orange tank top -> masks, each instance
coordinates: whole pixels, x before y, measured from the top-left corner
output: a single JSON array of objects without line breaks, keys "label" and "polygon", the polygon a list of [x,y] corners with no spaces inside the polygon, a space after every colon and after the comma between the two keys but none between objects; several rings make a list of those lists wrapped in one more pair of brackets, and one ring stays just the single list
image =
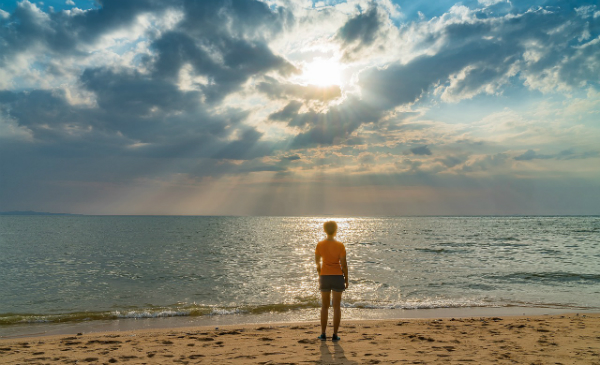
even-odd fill
[{"label": "orange tank top", "polygon": [[326,239],[318,243],[316,247],[315,253],[322,257],[323,262],[320,275],[344,275],[341,266],[340,259],[346,256],[346,252],[345,247],[342,242],[331,240]]}]

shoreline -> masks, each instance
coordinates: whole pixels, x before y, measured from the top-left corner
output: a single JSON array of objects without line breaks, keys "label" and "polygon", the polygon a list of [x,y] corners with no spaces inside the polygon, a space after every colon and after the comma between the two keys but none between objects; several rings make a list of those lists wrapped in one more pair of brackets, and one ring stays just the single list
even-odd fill
[{"label": "shoreline", "polygon": [[[270,312],[259,314],[251,314],[243,313],[194,316],[177,316],[142,318],[129,318],[105,320],[97,320],[57,323],[28,323],[0,326],[0,340],[4,339],[62,335],[73,335],[79,333],[92,333],[146,330],[177,329],[189,327],[211,327],[245,325],[270,325],[274,324],[283,325],[291,323],[307,323],[318,321],[320,309],[312,308],[282,312]],[[505,307],[465,307],[443,308],[413,309],[374,309],[342,308],[342,321],[394,320],[399,319],[459,318],[506,316],[560,315],[573,313],[586,314],[600,314],[600,310],[583,308],[559,307],[503,306]]]},{"label": "shoreline", "polygon": [[343,320],[340,329],[341,342],[316,340],[321,328],[316,321],[306,322],[261,324],[235,324],[220,326],[200,326],[112,331],[6,339],[0,339],[0,356],[5,364],[28,363],[88,363],[93,364],[124,363],[130,364],[153,363],[177,363],[181,364],[210,363],[226,364],[251,363],[296,363],[374,364],[381,363],[427,363],[439,361],[480,364],[516,363],[539,364],[554,363],[573,364],[600,364],[600,313],[574,314],[525,315],[523,316],[491,316],[362,320]]}]

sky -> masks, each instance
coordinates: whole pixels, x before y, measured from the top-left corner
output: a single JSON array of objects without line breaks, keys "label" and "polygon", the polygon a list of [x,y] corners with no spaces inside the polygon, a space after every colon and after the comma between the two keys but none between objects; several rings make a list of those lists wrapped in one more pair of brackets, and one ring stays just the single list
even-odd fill
[{"label": "sky", "polygon": [[351,216],[426,215],[600,215],[600,8],[595,1],[454,1],[160,0],[90,0],[14,1],[0,0],[0,211],[28,210],[85,214]]}]

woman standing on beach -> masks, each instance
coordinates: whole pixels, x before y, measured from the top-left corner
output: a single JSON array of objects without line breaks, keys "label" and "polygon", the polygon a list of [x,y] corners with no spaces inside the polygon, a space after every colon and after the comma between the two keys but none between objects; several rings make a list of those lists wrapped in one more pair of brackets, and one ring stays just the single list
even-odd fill
[{"label": "woman standing on beach", "polygon": [[331,298],[331,293],[333,290],[333,301],[334,313],[333,324],[334,328],[332,340],[339,341],[338,331],[341,319],[341,310],[340,305],[343,291],[348,288],[348,271],[345,246],[340,242],[334,239],[337,232],[337,224],[333,221],[329,221],[323,224],[324,230],[328,237],[317,244],[315,252],[315,260],[319,279],[322,298],[321,319],[321,327],[322,333],[318,338],[322,340],[326,340],[326,330],[328,319],[328,314]]}]

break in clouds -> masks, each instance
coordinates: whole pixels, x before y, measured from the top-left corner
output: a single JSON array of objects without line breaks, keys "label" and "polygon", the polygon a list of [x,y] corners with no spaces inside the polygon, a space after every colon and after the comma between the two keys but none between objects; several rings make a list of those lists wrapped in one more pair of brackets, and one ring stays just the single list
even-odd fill
[{"label": "break in clouds", "polygon": [[349,215],[418,214],[599,214],[600,192],[600,114],[600,7],[588,4],[534,2],[524,5],[492,1],[429,4],[385,1],[165,1],[102,1],[32,2],[25,0],[0,9],[0,210],[30,210],[107,214],[344,214]]}]

